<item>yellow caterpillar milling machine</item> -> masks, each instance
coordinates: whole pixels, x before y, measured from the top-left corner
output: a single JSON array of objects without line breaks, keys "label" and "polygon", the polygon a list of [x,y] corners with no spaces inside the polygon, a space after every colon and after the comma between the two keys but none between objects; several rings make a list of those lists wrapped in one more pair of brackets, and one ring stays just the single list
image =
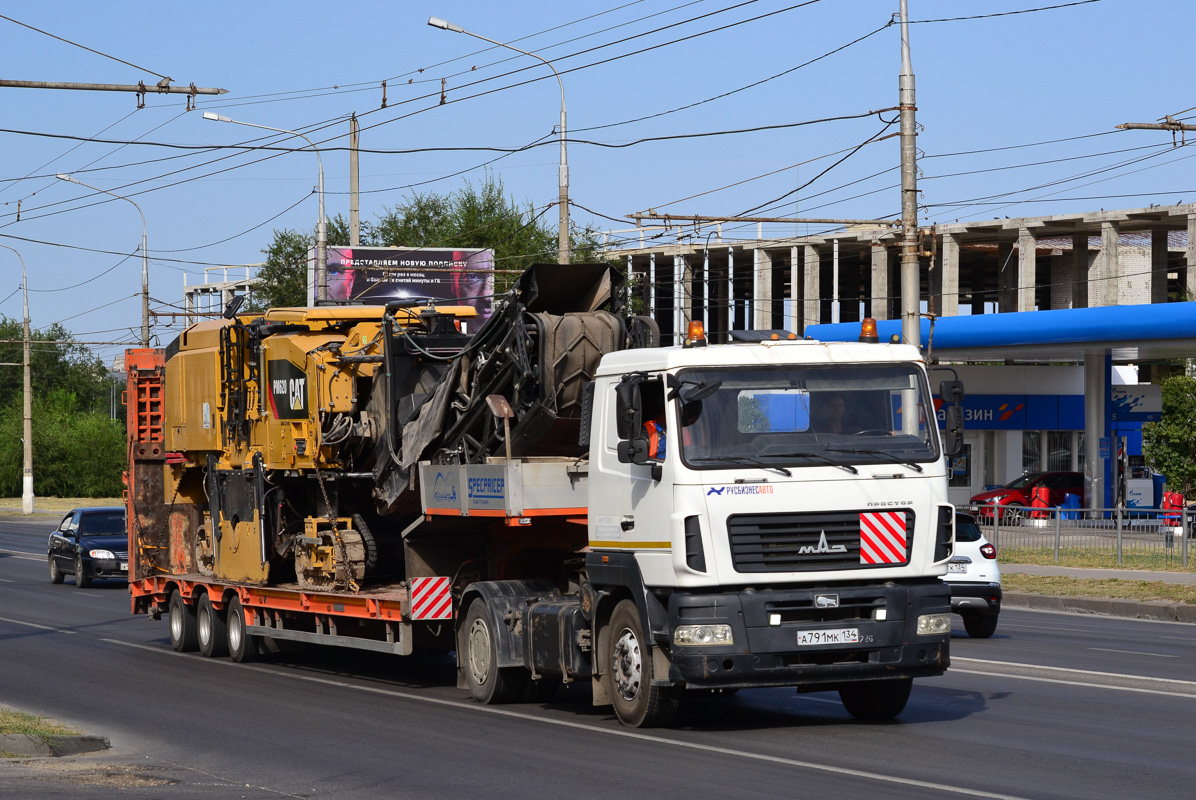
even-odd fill
[{"label": "yellow caterpillar milling machine", "polygon": [[[485,404],[485,397],[502,394],[511,408],[515,455],[533,453],[545,437],[576,453],[580,390],[603,353],[626,346],[627,334],[620,317],[599,308],[619,301],[620,276],[605,266],[573,265],[567,274],[549,267],[528,271],[508,300],[474,337],[461,333],[477,316],[474,307],[403,303],[386,306],[325,306],[240,315],[231,307],[224,319],[193,324],[163,351],[129,351],[131,372],[144,384],[162,376],[161,442],[135,442],[130,474],[138,577],[192,573],[219,580],[275,585],[295,582],[304,590],[357,589],[370,577],[384,584],[403,580],[411,554],[404,555],[400,532],[421,514],[412,469],[424,452],[438,452],[439,462],[472,463],[506,447],[504,430]],[[131,432],[147,427],[130,407]]]}]

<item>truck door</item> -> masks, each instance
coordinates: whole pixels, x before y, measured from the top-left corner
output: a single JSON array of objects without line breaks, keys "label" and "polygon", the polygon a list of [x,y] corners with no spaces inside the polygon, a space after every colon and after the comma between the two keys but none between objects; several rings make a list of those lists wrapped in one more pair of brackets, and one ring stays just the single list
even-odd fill
[{"label": "truck door", "polygon": [[644,464],[620,463],[618,453],[619,440],[615,426],[616,382],[604,382],[595,399],[595,415],[602,414],[595,432],[600,432],[600,441],[591,441],[591,462],[589,531],[591,548],[638,552],[652,560],[660,560],[660,569],[670,570],[672,498],[672,464],[676,458],[676,448],[670,438],[677,429],[673,405],[664,403],[664,383],[657,377],[641,383],[643,422],[663,422],[664,458],[651,458]]}]

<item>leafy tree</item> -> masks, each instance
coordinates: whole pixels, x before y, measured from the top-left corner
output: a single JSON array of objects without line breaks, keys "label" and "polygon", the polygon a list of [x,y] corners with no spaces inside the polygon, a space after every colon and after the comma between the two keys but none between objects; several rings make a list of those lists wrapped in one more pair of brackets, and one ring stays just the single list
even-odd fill
[{"label": "leafy tree", "polygon": [[[362,246],[383,247],[395,246],[416,247],[490,248],[495,252],[496,284],[500,292],[511,280],[533,263],[554,263],[557,259],[558,239],[556,229],[545,220],[556,215],[539,212],[529,203],[522,205],[506,194],[501,178],[489,172],[477,186],[467,180],[463,188],[447,194],[417,193],[393,208],[386,208],[374,223],[361,223]],[[250,307],[259,309],[285,305],[305,305],[307,250],[314,246],[315,234],[275,229],[273,243],[262,251],[266,256],[265,266],[257,273],[261,280]],[[600,244],[594,230],[588,227],[571,234],[572,261],[579,263],[600,260]],[[340,213],[329,220],[329,246],[346,247],[350,240],[347,220]]]},{"label": "leafy tree", "polygon": [[313,241],[311,237],[290,229],[280,230],[275,229],[273,243],[262,251],[266,257],[264,265],[258,272],[259,284],[255,287],[249,308],[262,309],[276,307],[303,306],[307,305],[306,276],[309,249]]},{"label": "leafy tree", "polygon": [[[77,407],[85,411],[108,411],[110,394],[105,366],[86,346],[75,342],[71,333],[57,322],[44,329],[31,328],[31,383],[34,397],[41,397],[59,389],[75,395]],[[0,362],[20,365],[23,360],[23,321],[0,315]],[[22,405],[23,383],[20,366],[0,367],[7,380],[0,381],[0,406]]]},{"label": "leafy tree", "polygon": [[[123,426],[120,421],[111,419],[108,413],[90,413],[80,409],[78,399],[72,392],[57,389],[46,394],[34,395],[33,412],[34,493],[39,496],[82,497],[118,497],[122,490],[121,476],[126,456]],[[20,496],[23,488],[23,410],[20,401],[0,408],[0,494],[11,497]]]},{"label": "leafy tree", "polygon": [[1160,422],[1143,424],[1143,445],[1145,457],[1152,468],[1166,476],[1170,488],[1182,487],[1183,494],[1189,495],[1196,483],[1196,437],[1192,434],[1196,429],[1196,378],[1177,375],[1165,379],[1162,384],[1162,417]]}]

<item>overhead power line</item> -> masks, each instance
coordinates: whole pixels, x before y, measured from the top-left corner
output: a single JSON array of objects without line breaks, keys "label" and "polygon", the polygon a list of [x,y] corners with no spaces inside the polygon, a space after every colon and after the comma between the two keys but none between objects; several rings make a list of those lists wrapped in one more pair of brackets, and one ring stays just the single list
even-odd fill
[{"label": "overhead power line", "polygon": [[0,14],[0,18],[55,39],[112,60],[118,62],[163,79],[169,83],[172,79],[162,74],[137,65],[70,40]]},{"label": "overhead power line", "polygon": [[997,12],[985,14],[950,18],[919,20],[910,20],[908,24],[919,24],[974,20],[1033,13],[1101,2],[1101,0],[1077,0],[1071,2],[1042,7],[1004,12]]}]

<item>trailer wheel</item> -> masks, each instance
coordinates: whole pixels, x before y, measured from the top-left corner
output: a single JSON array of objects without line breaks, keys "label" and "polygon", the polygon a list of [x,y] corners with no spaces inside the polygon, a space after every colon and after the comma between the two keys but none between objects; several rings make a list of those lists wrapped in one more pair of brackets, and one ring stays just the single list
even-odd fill
[{"label": "trailer wheel", "polygon": [[197,633],[196,611],[194,606],[188,606],[183,600],[181,593],[176,590],[171,595],[168,607],[170,637],[172,648],[178,652],[188,652],[196,650],[198,646]]},{"label": "trailer wheel", "polygon": [[912,689],[912,678],[867,681],[846,685],[839,689],[840,698],[847,711],[856,719],[870,721],[890,719],[897,716],[905,708]]},{"label": "trailer wheel", "polygon": [[260,650],[261,637],[246,633],[245,613],[239,597],[235,596],[228,603],[226,619],[228,651],[233,661],[239,663],[246,663],[256,660]]},{"label": "trailer wheel", "polygon": [[222,614],[214,609],[209,595],[204,593],[198,603],[196,614],[196,628],[199,650],[204,657],[219,657],[227,654],[227,640],[226,619]]},{"label": "trailer wheel", "polygon": [[491,616],[483,599],[477,597],[471,604],[458,634],[458,662],[464,673],[470,693],[474,700],[486,704],[509,703],[520,699],[527,681],[527,672],[520,667],[499,668],[496,637]]},{"label": "trailer wheel", "polygon": [[616,715],[621,722],[630,727],[654,727],[668,724],[676,714],[680,699],[680,688],[673,686],[653,686],[653,666],[650,645],[644,636],[638,610],[633,600],[623,600],[615,608],[610,619],[604,656],[610,679],[611,695]]}]

